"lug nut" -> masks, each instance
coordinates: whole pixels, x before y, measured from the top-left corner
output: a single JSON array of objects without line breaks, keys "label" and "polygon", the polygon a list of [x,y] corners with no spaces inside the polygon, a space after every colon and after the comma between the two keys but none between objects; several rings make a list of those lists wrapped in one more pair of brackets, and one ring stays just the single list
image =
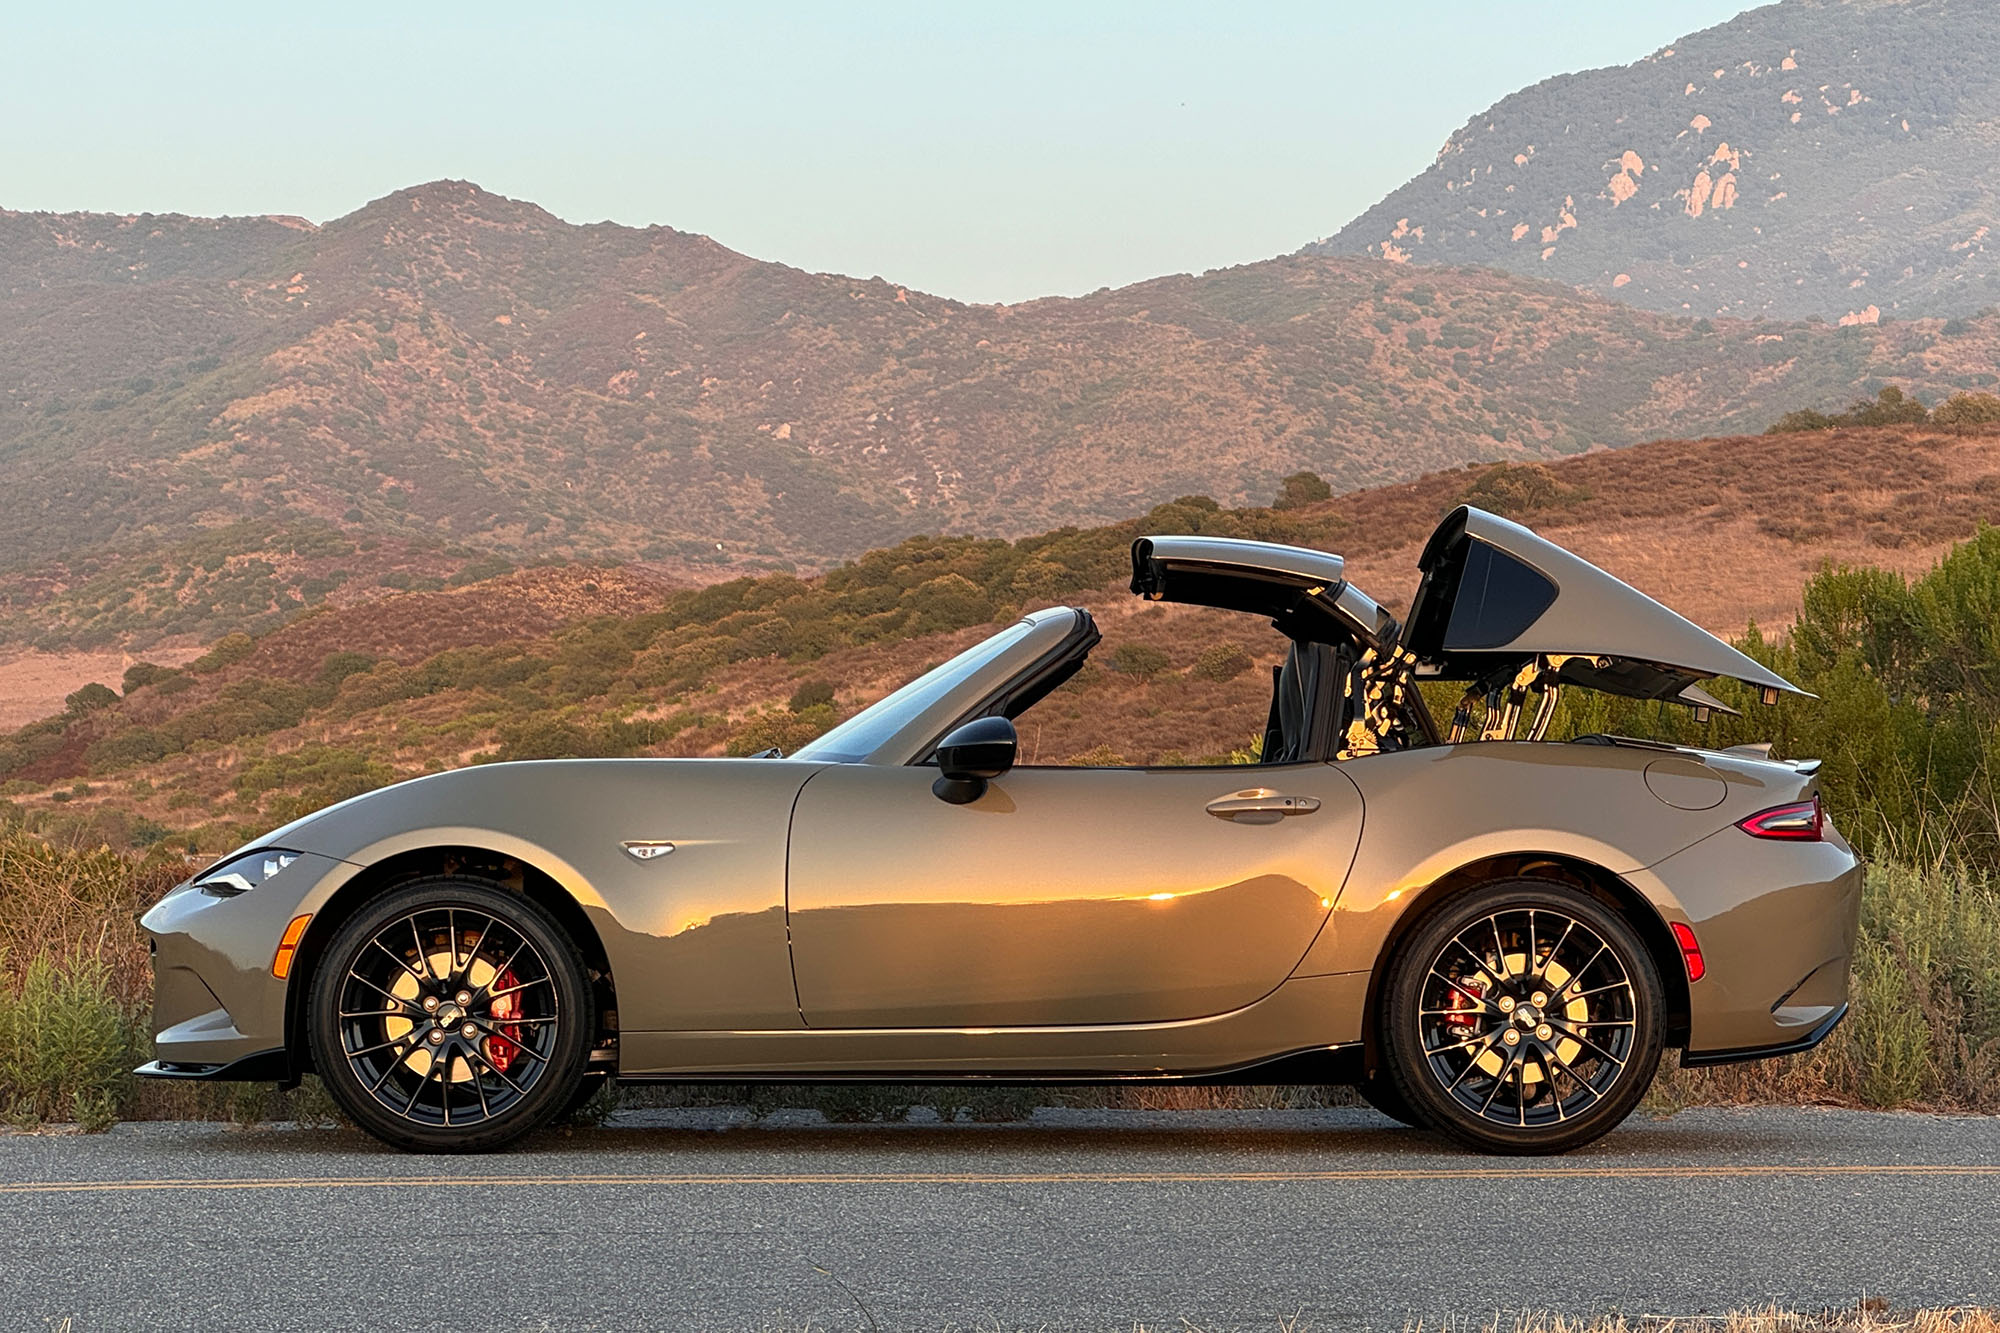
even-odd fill
[{"label": "lug nut", "polygon": [[1517,1045],[1521,1039],[1518,1030],[1510,1028],[1503,1033],[1502,1039],[1504,1043],[1510,1046]]},{"label": "lug nut", "polygon": [[1551,1039],[1553,1032],[1551,1025],[1545,1023],[1538,1025],[1535,1031],[1537,1038],[1543,1041],[1547,1041]]},{"label": "lug nut", "polygon": [[1547,1001],[1547,997],[1543,992],[1537,991],[1531,997],[1531,1003],[1537,1006],[1544,1005]]},{"label": "lug nut", "polygon": [[439,1006],[439,999],[434,995],[426,995],[422,1001],[423,1007],[427,1012],[435,1012]]},{"label": "lug nut", "polygon": [[444,1032],[440,1029],[433,1028],[428,1035],[429,1042],[434,1045],[442,1043],[445,1036]]},{"label": "lug nut", "polygon": [[474,1038],[477,1034],[477,1028],[475,1024],[471,1022],[467,1022],[461,1027],[461,1032],[464,1037],[468,1039]]},{"label": "lug nut", "polygon": [[455,1001],[458,1005],[463,1006],[468,1005],[471,1001],[472,997],[469,991],[460,990],[455,997]]},{"label": "lug nut", "polygon": [[1516,1002],[1512,997],[1504,996],[1499,999],[1498,1004],[1499,1009],[1504,1013],[1510,1013],[1516,1008]]}]

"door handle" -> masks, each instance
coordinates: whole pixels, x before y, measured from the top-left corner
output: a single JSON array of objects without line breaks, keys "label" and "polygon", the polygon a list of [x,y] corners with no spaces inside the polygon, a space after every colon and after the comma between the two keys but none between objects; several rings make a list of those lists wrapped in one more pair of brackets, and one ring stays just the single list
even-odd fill
[{"label": "door handle", "polygon": [[1223,819],[1247,823],[1272,823],[1286,817],[1312,813],[1320,808],[1322,802],[1316,797],[1287,795],[1268,788],[1257,788],[1236,792],[1209,802],[1205,808],[1209,813]]}]

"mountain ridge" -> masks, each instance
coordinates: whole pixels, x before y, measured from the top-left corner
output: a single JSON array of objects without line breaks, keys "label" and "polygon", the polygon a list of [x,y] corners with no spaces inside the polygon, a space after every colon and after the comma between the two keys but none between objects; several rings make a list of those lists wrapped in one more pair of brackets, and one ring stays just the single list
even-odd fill
[{"label": "mountain ridge", "polygon": [[1685,37],[1629,65],[1561,74],[1503,98],[1450,135],[1432,166],[1302,254],[1360,253],[1421,263],[1480,264],[1547,276],[1644,308],[1674,313],[1852,320],[1969,315],[2000,300],[2000,168],[2000,8],[1949,0],[1782,0]]}]

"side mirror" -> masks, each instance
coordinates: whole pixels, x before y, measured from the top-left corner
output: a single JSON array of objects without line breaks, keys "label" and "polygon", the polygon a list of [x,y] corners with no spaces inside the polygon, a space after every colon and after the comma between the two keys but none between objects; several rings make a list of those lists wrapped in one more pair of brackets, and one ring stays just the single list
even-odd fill
[{"label": "side mirror", "polygon": [[953,730],[937,745],[936,756],[941,775],[933,785],[934,794],[951,804],[969,804],[985,793],[987,782],[1002,775],[1014,766],[1018,749],[1018,737],[1011,720],[994,716],[975,719]]}]

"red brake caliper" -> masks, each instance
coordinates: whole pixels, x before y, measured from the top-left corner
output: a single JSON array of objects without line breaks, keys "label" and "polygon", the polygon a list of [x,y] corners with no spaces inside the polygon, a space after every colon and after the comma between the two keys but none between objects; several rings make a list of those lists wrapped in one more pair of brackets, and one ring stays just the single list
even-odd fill
[{"label": "red brake caliper", "polygon": [[1461,1036],[1470,1034],[1477,1029],[1481,990],[1468,984],[1462,984],[1451,989],[1444,1021],[1446,1026]]},{"label": "red brake caliper", "polygon": [[521,1024],[506,1021],[522,1017],[521,994],[512,989],[520,983],[511,967],[497,976],[491,984],[491,990],[512,992],[496,996],[490,1010],[496,1031],[502,1035],[488,1038],[486,1053],[491,1064],[500,1073],[507,1073],[516,1057],[521,1036]]}]

